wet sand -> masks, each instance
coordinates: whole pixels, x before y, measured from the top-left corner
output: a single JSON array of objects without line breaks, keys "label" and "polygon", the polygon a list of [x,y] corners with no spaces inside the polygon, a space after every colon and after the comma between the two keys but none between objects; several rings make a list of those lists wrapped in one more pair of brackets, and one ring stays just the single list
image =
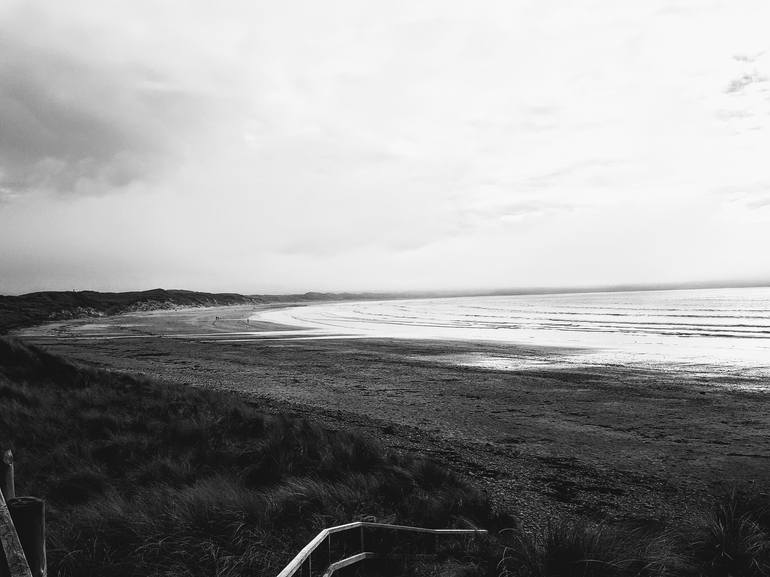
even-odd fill
[{"label": "wet sand", "polygon": [[[269,411],[302,414],[334,428],[357,430],[396,450],[427,455],[466,475],[519,514],[525,527],[543,524],[549,517],[566,513],[593,519],[670,521],[689,516],[718,488],[737,483],[755,483],[765,487],[770,479],[770,393],[752,387],[769,384],[723,374],[686,375],[670,371],[629,369],[612,366],[501,371],[450,364],[446,359],[460,355],[529,355],[556,358],[565,351],[491,343],[371,339],[304,339],[290,327],[245,320],[256,310],[251,306],[153,312],[57,323],[19,332],[24,339],[61,355],[99,366],[152,377],[162,381],[237,391]],[[257,336],[247,334],[256,330],[270,332]]]}]

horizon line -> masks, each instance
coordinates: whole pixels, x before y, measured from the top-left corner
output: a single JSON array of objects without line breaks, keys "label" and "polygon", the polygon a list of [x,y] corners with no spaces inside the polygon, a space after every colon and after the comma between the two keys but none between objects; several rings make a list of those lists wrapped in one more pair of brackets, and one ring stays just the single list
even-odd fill
[{"label": "horizon line", "polygon": [[306,296],[310,295],[323,296],[352,297],[359,296],[392,298],[399,297],[415,298],[437,296],[445,297],[474,296],[495,296],[541,294],[559,294],[605,292],[625,292],[667,290],[749,288],[757,288],[770,287],[770,279],[754,280],[726,281],[722,280],[645,283],[632,283],[580,285],[534,286],[491,288],[456,289],[350,290],[310,290],[303,292],[257,292],[213,291],[190,289],[156,287],[148,289],[139,289],[118,291],[110,290],[80,289],[62,290],[52,289],[13,294],[4,294],[0,296],[18,297],[44,293],[67,293],[90,292],[108,294],[116,294],[136,292],[147,292],[159,290],[192,292],[214,294],[236,294],[249,297],[269,296],[274,297]]}]

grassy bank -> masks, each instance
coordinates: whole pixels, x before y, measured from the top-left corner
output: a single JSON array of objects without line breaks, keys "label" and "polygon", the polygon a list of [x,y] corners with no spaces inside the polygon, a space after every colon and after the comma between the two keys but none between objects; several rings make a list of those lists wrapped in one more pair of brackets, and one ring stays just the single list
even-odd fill
[{"label": "grassy bank", "polygon": [[266,415],[233,396],[190,388],[168,387],[122,375],[77,366],[13,341],[0,340],[0,441],[9,442],[17,457],[18,492],[44,497],[48,503],[50,575],[269,575],[275,572],[321,528],[365,517],[383,521],[439,527],[465,525],[465,520],[492,528],[505,526],[506,521],[494,513],[486,497],[440,467],[430,463],[389,454],[363,438],[341,432],[328,432],[305,420]]},{"label": "grassy bank", "polygon": [[524,536],[512,530],[505,538],[507,546],[498,566],[500,577],[767,577],[770,573],[770,494],[753,489],[734,490],[717,497],[712,508],[702,511],[697,521],[669,527],[640,523],[603,524],[558,520],[535,536]]}]

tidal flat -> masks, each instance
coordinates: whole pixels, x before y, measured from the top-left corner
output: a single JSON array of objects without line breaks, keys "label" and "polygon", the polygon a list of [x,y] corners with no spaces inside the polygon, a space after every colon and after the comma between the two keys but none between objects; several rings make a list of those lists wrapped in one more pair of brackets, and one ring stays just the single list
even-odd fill
[{"label": "tidal flat", "polygon": [[68,320],[16,332],[23,340],[69,359],[132,374],[147,375],[158,381],[239,392],[271,412],[302,415],[327,428],[359,432],[396,451],[427,456],[468,477],[503,507],[516,513],[524,529],[533,529],[563,515],[595,521],[663,524],[683,522],[711,501],[713,495],[732,486],[766,486],[770,478],[770,421],[766,383],[732,374],[691,374],[674,371],[590,365],[564,369],[534,366],[518,370],[502,370],[450,362],[454,358],[510,356],[545,358],[565,354],[560,350],[497,343],[363,338],[305,339],[291,327],[249,321],[255,306],[224,307],[135,313],[87,320]]}]

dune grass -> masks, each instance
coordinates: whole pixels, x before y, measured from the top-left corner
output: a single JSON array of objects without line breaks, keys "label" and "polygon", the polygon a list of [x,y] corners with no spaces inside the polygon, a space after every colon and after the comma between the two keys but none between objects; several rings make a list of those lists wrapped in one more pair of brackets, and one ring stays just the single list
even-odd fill
[{"label": "dune grass", "polygon": [[509,536],[509,545],[498,565],[500,577],[661,577],[669,575],[685,575],[687,568],[685,561],[675,549],[673,536],[667,533],[653,534],[637,529],[621,528],[616,526],[561,520],[548,525],[539,535],[523,535],[515,532]]},{"label": "dune grass", "polygon": [[770,575],[770,495],[757,490],[749,491],[741,491],[731,490],[707,513],[702,524],[696,530],[697,537],[693,540],[690,552],[702,575],[717,577],[728,575],[751,577],[765,577]]},{"label": "dune grass", "polygon": [[770,495],[754,488],[732,489],[716,497],[712,506],[701,513],[699,521],[668,527],[650,527],[645,525],[590,523],[564,519],[558,520],[534,535],[515,530],[503,531],[506,547],[498,566],[498,577],[766,577],[770,575]]},{"label": "dune grass", "polygon": [[4,338],[0,342],[0,441],[9,443],[16,456],[19,493],[47,498],[50,575],[110,575],[116,577],[142,575],[269,575],[277,572],[320,528],[363,518],[399,523],[439,527],[463,525],[462,519],[493,528],[505,524],[485,496],[446,470],[429,462],[391,454],[359,435],[328,431],[304,419],[267,415],[233,395],[186,387],[173,387],[76,365]]}]

